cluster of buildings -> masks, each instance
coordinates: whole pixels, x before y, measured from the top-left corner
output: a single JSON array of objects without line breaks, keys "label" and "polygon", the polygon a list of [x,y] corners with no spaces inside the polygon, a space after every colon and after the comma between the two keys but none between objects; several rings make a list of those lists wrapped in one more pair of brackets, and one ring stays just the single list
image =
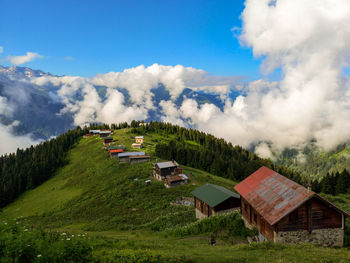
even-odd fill
[{"label": "cluster of buildings", "polygon": [[[193,191],[196,217],[200,219],[235,210],[239,210],[247,227],[251,228],[255,227],[259,231],[258,239],[262,241],[266,240],[283,243],[296,243],[309,242],[322,245],[333,246],[343,246],[345,223],[345,219],[350,217],[350,215],[314,192],[266,167],[262,167],[234,187],[236,193],[221,186],[207,183]],[[112,145],[113,139],[111,130],[92,130],[85,137],[98,134],[102,139],[109,152],[111,158],[118,158],[120,163],[127,163],[134,164],[150,161],[151,157],[144,152],[125,152],[126,148],[122,145]],[[156,180],[164,182],[165,187],[170,188],[188,183],[188,176],[184,174],[178,163],[175,160],[155,163],[153,169],[153,176]],[[144,136],[136,136],[132,148],[141,148],[144,141]]]}]

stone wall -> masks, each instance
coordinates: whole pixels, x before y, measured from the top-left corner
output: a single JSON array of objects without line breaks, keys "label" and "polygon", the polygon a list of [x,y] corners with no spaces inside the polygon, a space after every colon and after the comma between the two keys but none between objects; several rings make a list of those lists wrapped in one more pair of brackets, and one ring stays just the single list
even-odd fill
[{"label": "stone wall", "polygon": [[195,208],[196,214],[196,218],[198,219],[202,219],[206,217],[207,217],[207,216],[203,214],[200,210],[196,209]]},{"label": "stone wall", "polygon": [[289,231],[282,231],[278,233],[273,233],[275,234],[274,239],[275,242],[290,244],[295,244],[307,242],[319,245],[330,246],[343,246],[344,234],[344,230],[340,228],[334,228],[332,229],[321,229],[313,230],[310,234],[307,230]]}]

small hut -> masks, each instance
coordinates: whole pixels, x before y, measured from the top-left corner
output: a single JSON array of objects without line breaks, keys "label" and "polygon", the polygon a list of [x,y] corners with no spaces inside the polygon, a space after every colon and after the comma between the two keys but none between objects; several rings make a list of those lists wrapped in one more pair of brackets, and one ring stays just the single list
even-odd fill
[{"label": "small hut", "polygon": [[142,148],[142,144],[138,143],[133,143],[132,146],[132,148],[136,148],[141,149]]},{"label": "small hut", "polygon": [[192,191],[194,198],[196,214],[196,218],[202,219],[203,218],[212,216],[221,213],[229,212],[240,208],[240,196],[237,194],[221,186],[216,185],[212,184],[206,184]]},{"label": "small hut", "polygon": [[103,144],[106,145],[107,145],[113,142],[113,137],[104,137],[103,140]]},{"label": "small hut", "polygon": [[181,174],[183,169],[179,168],[179,164],[175,161],[168,161],[166,162],[155,163],[153,169],[153,175],[156,179],[160,181],[164,180],[168,177],[175,175]]},{"label": "small hut", "polygon": [[135,139],[135,143],[139,144],[143,144],[144,142],[144,136],[136,136]]},{"label": "small hut", "polygon": [[122,163],[130,163],[130,157],[133,156],[144,156],[145,154],[145,152],[122,152],[124,153],[120,153],[118,154],[119,162]]}]

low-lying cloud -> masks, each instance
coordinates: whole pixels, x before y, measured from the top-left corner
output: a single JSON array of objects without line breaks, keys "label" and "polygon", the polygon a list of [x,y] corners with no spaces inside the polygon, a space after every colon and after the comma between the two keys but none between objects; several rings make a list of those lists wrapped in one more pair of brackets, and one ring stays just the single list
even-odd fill
[{"label": "low-lying cloud", "polygon": [[[255,145],[256,152],[262,156],[271,157],[271,149],[278,151],[286,147],[302,145],[314,139],[321,148],[328,150],[350,139],[350,78],[344,74],[344,68],[349,67],[350,47],[350,2],[346,0],[247,0],[242,15],[242,27],[240,31],[239,40],[242,45],[252,48],[254,56],[262,59],[261,70],[265,77],[247,84],[240,83],[240,78],[213,76],[202,70],[181,66],[166,66],[157,64],[126,69],[122,72],[113,72],[97,75],[93,78],[44,76],[27,80],[33,84],[41,86],[50,85],[57,87],[57,94],[51,94],[65,105],[60,113],[72,113],[75,125],[83,125],[90,122],[116,123],[125,121],[149,119],[151,112],[157,111],[159,119],[184,126],[196,128],[213,134],[245,147]],[[200,101],[182,94],[187,89],[201,93],[218,95],[223,106]],[[270,81],[268,75],[277,69],[281,69],[281,81]],[[161,86],[168,92],[169,96],[157,98],[153,91]],[[238,92],[239,96],[230,96]]]}]

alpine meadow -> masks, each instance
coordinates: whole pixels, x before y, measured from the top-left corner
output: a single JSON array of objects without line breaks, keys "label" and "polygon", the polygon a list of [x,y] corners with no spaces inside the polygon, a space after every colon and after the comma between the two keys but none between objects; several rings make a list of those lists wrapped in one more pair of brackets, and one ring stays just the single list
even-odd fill
[{"label": "alpine meadow", "polygon": [[350,0],[227,0],[169,1],[146,0],[133,1],[109,0],[99,1],[28,1],[13,1],[0,1],[0,187],[0,263],[45,262],[127,262],[142,263],[174,262],[340,263],[350,263]]}]

